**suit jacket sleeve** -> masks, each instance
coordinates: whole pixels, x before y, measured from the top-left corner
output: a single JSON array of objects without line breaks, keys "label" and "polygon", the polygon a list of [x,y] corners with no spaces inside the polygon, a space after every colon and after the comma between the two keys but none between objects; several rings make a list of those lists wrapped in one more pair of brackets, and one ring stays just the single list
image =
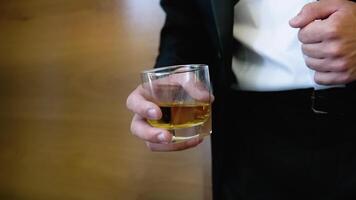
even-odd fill
[{"label": "suit jacket sleeve", "polygon": [[194,0],[161,0],[161,5],[166,14],[166,19],[163,27],[161,31],[160,40],[159,54],[157,58],[155,67],[159,67],[180,64],[194,64],[192,63],[208,64],[210,55],[212,50],[210,46],[209,37],[203,22],[203,18]]}]

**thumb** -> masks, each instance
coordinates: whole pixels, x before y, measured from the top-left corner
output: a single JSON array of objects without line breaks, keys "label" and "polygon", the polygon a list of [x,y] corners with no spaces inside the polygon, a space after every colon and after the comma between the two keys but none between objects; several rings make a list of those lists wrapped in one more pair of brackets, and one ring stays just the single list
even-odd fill
[{"label": "thumb", "polygon": [[290,26],[294,28],[301,28],[316,20],[320,20],[328,18],[330,15],[337,11],[339,6],[338,1],[334,0],[323,0],[325,1],[320,1],[307,4],[303,7],[299,14],[289,21]]}]

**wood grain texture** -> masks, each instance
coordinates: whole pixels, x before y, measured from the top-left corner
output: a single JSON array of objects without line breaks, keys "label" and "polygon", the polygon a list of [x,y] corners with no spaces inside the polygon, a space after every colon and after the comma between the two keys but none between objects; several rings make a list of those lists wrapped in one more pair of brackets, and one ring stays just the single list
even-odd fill
[{"label": "wood grain texture", "polygon": [[153,200],[189,200],[210,199],[210,158],[209,141],[192,150],[170,153],[153,153],[146,149],[144,143],[130,134],[129,129],[131,114],[125,107],[126,96],[139,84],[139,71],[152,66],[157,52],[160,28],[165,18],[157,0],[1,0],[0,6],[0,199],[18,200],[94,200],[98,199]]}]

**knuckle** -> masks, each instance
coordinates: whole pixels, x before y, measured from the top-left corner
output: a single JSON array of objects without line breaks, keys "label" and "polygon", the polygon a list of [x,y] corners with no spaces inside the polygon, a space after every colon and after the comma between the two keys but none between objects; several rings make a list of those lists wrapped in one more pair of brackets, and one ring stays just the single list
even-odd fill
[{"label": "knuckle", "polygon": [[308,46],[304,44],[302,44],[301,49],[303,54],[306,55],[308,54],[309,50]]},{"label": "knuckle", "polygon": [[306,41],[306,34],[304,29],[302,29],[298,31],[298,40],[302,43],[306,43],[307,39]]},{"label": "knuckle", "polygon": [[141,99],[140,96],[141,95],[140,90],[141,86],[142,85],[138,86],[135,90],[130,93],[126,101],[126,104],[127,108],[133,112],[135,112],[136,109],[137,111],[138,105],[141,105],[137,102],[139,98],[140,99]]},{"label": "knuckle", "polygon": [[158,142],[162,142],[158,139],[158,135],[162,133],[162,132],[157,130],[154,128],[153,128],[147,124],[147,127],[141,128],[140,132],[141,138],[142,139],[146,141],[157,143]]},{"label": "knuckle", "polygon": [[305,5],[302,7],[302,13],[306,15],[308,15],[313,14],[314,8],[313,4],[314,5],[315,4],[309,3]]},{"label": "knuckle", "polygon": [[321,85],[324,83],[318,78],[314,77],[314,82]]},{"label": "knuckle", "polygon": [[132,92],[128,97],[126,101],[126,107],[131,110],[132,106]]},{"label": "knuckle", "polygon": [[139,129],[141,130],[136,130],[136,132],[134,132],[136,136],[145,141],[155,142],[157,141],[156,137],[156,133],[151,130],[143,129]]},{"label": "knuckle", "polygon": [[328,56],[331,57],[338,57],[343,55],[343,49],[342,45],[338,44],[334,44],[330,46],[327,51],[328,52]]},{"label": "knuckle", "polygon": [[314,77],[314,79],[315,83],[323,85],[327,84],[327,82],[320,76],[316,73]]},{"label": "knuckle", "polygon": [[137,131],[136,124],[134,120],[133,119],[130,126],[130,130],[133,135],[137,135]]},{"label": "knuckle", "polygon": [[307,65],[310,65],[312,63],[311,58],[307,57],[306,56],[304,60]]},{"label": "knuckle", "polygon": [[157,133],[155,132],[153,131],[155,130],[147,130],[146,128],[146,132],[142,135],[145,135],[143,136],[145,140],[150,141],[157,141],[157,135],[156,137]]},{"label": "knuckle", "polygon": [[352,77],[350,73],[346,72],[347,73],[342,73],[344,74],[340,75],[339,82],[345,84],[349,82],[351,82],[351,77]]},{"label": "knuckle", "polygon": [[338,71],[347,71],[348,69],[348,63],[346,59],[339,59],[337,62],[335,67],[336,67]]},{"label": "knuckle", "polygon": [[310,58],[306,58],[305,61],[305,63],[309,68],[314,69],[318,66],[316,61],[315,60]]},{"label": "knuckle", "polygon": [[135,106],[134,107],[136,97],[137,89],[136,89],[130,93],[126,101],[126,105],[128,109],[133,110]]},{"label": "knuckle", "polygon": [[325,39],[335,39],[339,38],[340,32],[339,23],[337,21],[333,21],[335,22],[332,22],[328,29],[325,30]]},{"label": "knuckle", "polygon": [[305,63],[307,67],[312,68],[311,64],[310,59],[305,59]]},{"label": "knuckle", "polygon": [[134,119],[137,117],[135,116],[131,123],[130,128],[131,133],[135,136],[143,140],[148,141],[155,141],[156,139],[156,134],[154,131],[154,129],[152,129],[144,127],[144,124],[141,124],[144,122],[138,122],[138,119]]}]

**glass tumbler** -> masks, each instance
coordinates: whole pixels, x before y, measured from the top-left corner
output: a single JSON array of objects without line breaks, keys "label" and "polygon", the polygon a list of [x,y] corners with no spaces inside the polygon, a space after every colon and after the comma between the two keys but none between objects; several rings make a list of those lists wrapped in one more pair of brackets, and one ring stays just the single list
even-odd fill
[{"label": "glass tumbler", "polygon": [[192,64],[188,65],[180,65],[164,67],[141,72],[142,84],[144,90],[144,94],[147,99],[160,107],[163,116],[157,120],[147,120],[151,126],[166,129],[173,135],[172,142],[180,142],[189,140],[194,138],[203,137],[211,134],[211,110],[212,92],[209,75],[209,70],[207,65],[199,64]]}]

